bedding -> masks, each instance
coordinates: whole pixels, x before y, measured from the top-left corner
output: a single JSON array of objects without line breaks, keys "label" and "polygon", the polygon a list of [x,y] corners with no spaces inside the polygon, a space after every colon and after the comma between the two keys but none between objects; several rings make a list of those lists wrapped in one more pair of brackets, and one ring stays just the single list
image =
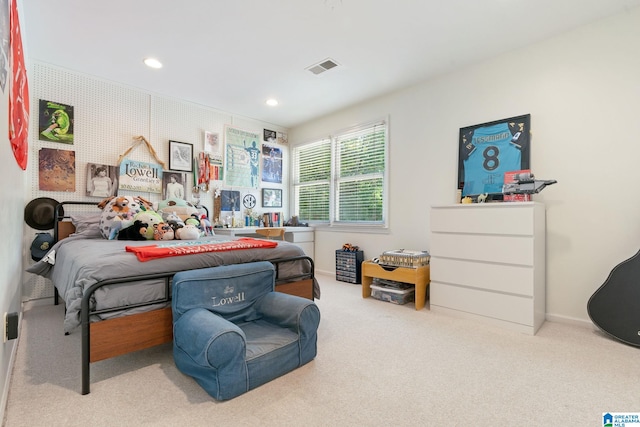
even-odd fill
[{"label": "bedding", "polygon": [[[82,298],[85,291],[94,284],[109,279],[123,279],[133,276],[160,273],[172,273],[180,271],[222,265],[288,258],[304,255],[300,247],[286,241],[278,241],[276,248],[263,248],[189,254],[185,256],[175,256],[140,262],[134,253],[126,251],[125,246],[147,246],[153,241],[130,241],[108,240],[100,238],[88,238],[82,233],[76,233],[56,243],[48,255],[40,261],[27,268],[29,272],[51,279],[59,294],[65,300],[66,310],[64,322],[64,331],[69,334],[80,325],[80,315]],[[125,306],[164,298],[166,291],[165,280],[159,279],[104,286],[96,291],[90,303],[92,309],[101,309]],[[279,277],[288,277],[308,273],[302,269],[308,268],[307,263],[285,262],[279,268]],[[124,314],[133,314],[150,308],[147,306],[96,315],[90,319],[94,321]],[[199,239],[198,241],[213,243],[230,240],[224,236],[212,236]],[[319,298],[319,288],[314,278],[314,295]],[[157,308],[167,305],[164,303],[151,308]]]},{"label": "bedding", "polygon": [[74,235],[82,235],[88,238],[101,238],[102,236],[100,229],[100,225],[101,215],[99,212],[94,214],[71,214],[70,217],[72,223],[75,228]]}]

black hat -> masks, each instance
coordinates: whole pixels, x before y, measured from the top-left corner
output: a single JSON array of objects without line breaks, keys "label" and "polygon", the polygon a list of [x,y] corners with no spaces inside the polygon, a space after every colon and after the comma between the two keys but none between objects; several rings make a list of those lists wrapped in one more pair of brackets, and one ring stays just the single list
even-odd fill
[{"label": "black hat", "polygon": [[[54,218],[55,209],[58,204],[56,200],[44,197],[42,198],[37,198],[31,201],[26,205],[24,217],[26,223],[31,227],[38,230],[46,230],[54,228],[55,216]],[[64,212],[61,206],[59,214],[64,216]]]},{"label": "black hat", "polygon": [[30,252],[31,250],[31,256],[34,261],[40,261],[47,253],[52,247],[54,243],[54,237],[49,233],[38,233],[34,239],[31,245]]}]

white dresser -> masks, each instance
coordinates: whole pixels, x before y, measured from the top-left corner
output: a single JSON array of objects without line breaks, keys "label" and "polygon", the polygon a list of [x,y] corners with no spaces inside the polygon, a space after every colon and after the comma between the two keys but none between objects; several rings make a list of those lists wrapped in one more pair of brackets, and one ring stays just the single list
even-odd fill
[{"label": "white dresser", "polygon": [[543,204],[534,202],[504,202],[506,203],[464,204],[431,207],[431,260],[430,309],[435,312],[444,312],[464,317],[482,320],[534,335],[545,320],[545,209]]}]

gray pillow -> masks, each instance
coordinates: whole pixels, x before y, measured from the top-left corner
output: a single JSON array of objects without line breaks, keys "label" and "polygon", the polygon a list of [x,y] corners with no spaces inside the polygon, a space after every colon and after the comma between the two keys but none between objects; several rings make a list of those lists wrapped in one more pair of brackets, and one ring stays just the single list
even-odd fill
[{"label": "gray pillow", "polygon": [[71,220],[75,228],[75,233],[72,235],[81,235],[88,238],[101,238],[103,237],[100,231],[100,225],[101,213],[97,213],[93,214],[74,214],[70,215]]}]

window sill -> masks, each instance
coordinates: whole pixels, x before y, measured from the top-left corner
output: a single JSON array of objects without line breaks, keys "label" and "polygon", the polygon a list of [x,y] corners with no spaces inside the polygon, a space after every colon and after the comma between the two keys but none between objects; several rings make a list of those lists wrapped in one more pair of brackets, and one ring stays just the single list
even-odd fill
[{"label": "window sill", "polygon": [[315,231],[349,233],[355,233],[378,234],[390,234],[389,228],[384,226],[353,225],[339,225],[317,224],[309,224],[314,227]]}]

